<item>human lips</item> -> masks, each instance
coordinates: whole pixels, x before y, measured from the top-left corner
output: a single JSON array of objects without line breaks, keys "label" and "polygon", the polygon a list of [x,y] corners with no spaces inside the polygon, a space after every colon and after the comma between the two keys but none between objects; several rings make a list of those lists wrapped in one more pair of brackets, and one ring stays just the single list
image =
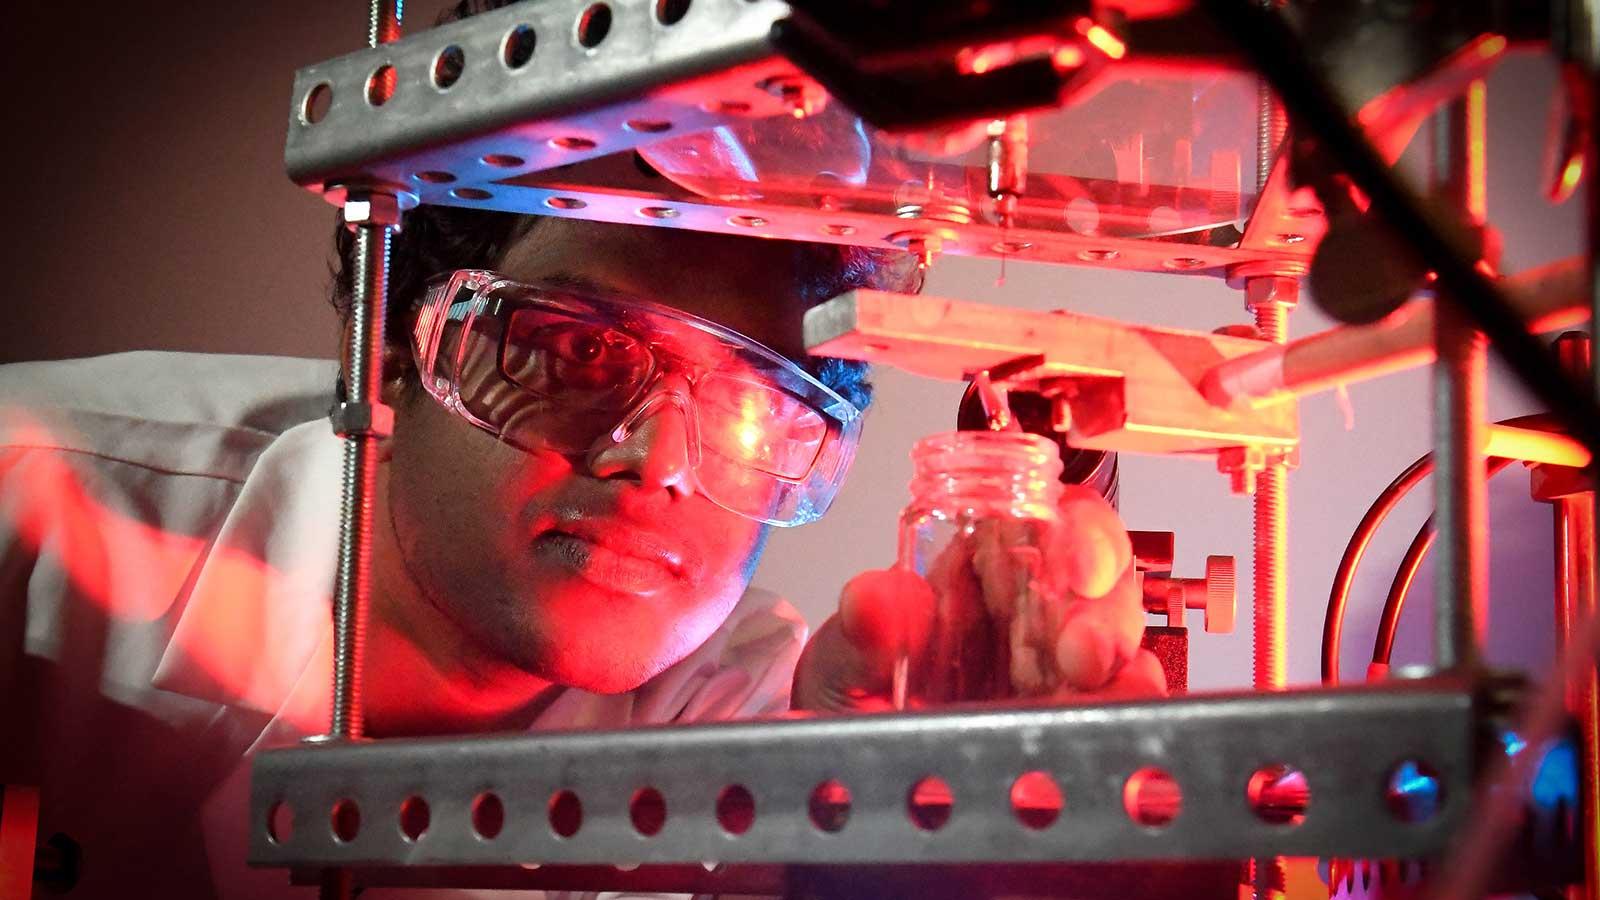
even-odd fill
[{"label": "human lips", "polygon": [[693,581],[699,563],[681,544],[625,523],[610,523],[582,520],[562,522],[535,538],[535,550],[542,558],[598,586],[633,594],[648,595],[658,593],[676,585]]}]

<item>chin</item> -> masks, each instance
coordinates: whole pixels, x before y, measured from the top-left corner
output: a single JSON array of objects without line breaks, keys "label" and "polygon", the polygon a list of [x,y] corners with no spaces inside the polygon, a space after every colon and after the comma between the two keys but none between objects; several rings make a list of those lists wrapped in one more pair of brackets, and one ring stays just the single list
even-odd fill
[{"label": "chin", "polygon": [[597,694],[619,694],[635,690],[679,660],[681,655],[666,652],[660,648],[625,648],[616,646],[606,647],[597,652],[573,652],[570,644],[543,660],[544,676],[562,685]]},{"label": "chin", "polygon": [[561,685],[599,694],[619,694],[636,689],[693,651],[699,642],[681,641],[681,632],[669,625],[646,617],[626,616],[612,620],[609,627],[598,627],[592,614],[568,628],[547,626],[530,653],[523,655],[524,668]]}]

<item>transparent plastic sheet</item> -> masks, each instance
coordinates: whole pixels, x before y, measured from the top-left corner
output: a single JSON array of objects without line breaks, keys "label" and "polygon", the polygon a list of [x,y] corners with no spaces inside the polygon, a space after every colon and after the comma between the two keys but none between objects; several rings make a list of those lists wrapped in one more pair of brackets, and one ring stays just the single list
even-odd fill
[{"label": "transparent plastic sheet", "polygon": [[[1250,76],[1229,73],[1201,77],[1159,76],[1104,81],[1064,108],[1028,115],[1028,179],[1015,223],[1022,226],[1090,235],[1149,238],[1233,228],[1206,240],[1234,242],[1255,196],[1256,81]],[[766,202],[893,213],[903,218],[999,224],[995,203],[987,191],[987,122],[940,133],[887,134],[871,128],[836,101],[807,116],[765,118],[659,142],[640,149],[645,159],[675,183],[700,195],[727,202]]]}]

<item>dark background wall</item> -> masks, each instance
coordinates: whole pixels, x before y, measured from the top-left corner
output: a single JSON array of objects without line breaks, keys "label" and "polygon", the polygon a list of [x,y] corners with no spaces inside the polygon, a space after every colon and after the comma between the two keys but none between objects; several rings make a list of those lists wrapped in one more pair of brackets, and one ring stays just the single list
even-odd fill
[{"label": "dark background wall", "polygon": [[[80,356],[137,348],[328,356],[336,350],[335,321],[325,299],[333,209],[283,175],[282,153],[294,69],[365,45],[365,3],[318,0],[117,4],[97,2],[29,2],[10,5],[0,36],[7,71],[5,165],[9,185],[3,257],[9,277],[6,327],[0,330],[0,361]],[[432,21],[441,1],[407,3],[409,19],[419,26]]]}]

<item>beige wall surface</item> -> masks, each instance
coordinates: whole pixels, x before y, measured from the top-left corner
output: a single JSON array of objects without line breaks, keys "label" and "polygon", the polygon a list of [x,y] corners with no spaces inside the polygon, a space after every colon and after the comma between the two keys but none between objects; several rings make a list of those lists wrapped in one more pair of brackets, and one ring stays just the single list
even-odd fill
[{"label": "beige wall surface", "polygon": [[[336,322],[325,300],[332,210],[283,176],[282,148],[293,70],[362,45],[366,4],[285,0],[271,3],[153,4],[19,4],[2,30],[10,86],[5,146],[10,220],[3,243],[9,295],[0,336],[0,362],[70,357],[144,348],[315,356],[332,355]],[[1350,388],[1353,431],[1332,396],[1313,397],[1302,408],[1303,466],[1291,479],[1291,680],[1313,681],[1328,583],[1349,533],[1384,483],[1428,447],[1426,375],[1420,371]],[[881,371],[880,394],[853,477],[826,522],[776,534],[757,580],[792,597],[814,624],[822,621],[850,574],[891,561],[895,515],[905,499],[911,441],[952,423],[959,388]],[[1239,295],[1212,279],[1111,273],[1012,263],[1004,287],[996,287],[994,262],[948,259],[936,265],[928,292],[1040,309],[1059,308],[1203,330],[1245,319]],[[1518,57],[1491,80],[1491,217],[1505,233],[1507,272],[1575,253],[1580,242],[1576,204],[1553,209],[1538,197],[1539,167],[1552,72],[1542,60]],[[1175,530],[1182,574],[1198,574],[1207,553],[1238,555],[1243,603],[1249,602],[1249,500],[1228,495],[1224,479],[1201,461],[1124,457],[1121,508],[1131,528]],[[1493,484],[1493,660],[1541,666],[1550,649],[1551,565],[1549,510],[1528,500],[1525,474],[1513,467]],[[1432,504],[1425,489],[1401,507],[1367,556],[1346,627],[1345,671],[1362,672],[1381,598],[1405,545]],[[1242,608],[1239,630],[1227,637],[1194,633],[1194,683],[1205,688],[1249,683],[1249,616]],[[1396,663],[1427,659],[1429,626],[1427,603],[1415,602],[1401,631]],[[1529,402],[1497,371],[1489,403],[1495,418],[1529,411]],[[1307,302],[1291,317],[1294,335],[1309,334],[1330,324]],[[431,21],[437,4],[412,3],[411,22]],[[1420,602],[1430,596],[1426,575],[1412,591]]]}]

